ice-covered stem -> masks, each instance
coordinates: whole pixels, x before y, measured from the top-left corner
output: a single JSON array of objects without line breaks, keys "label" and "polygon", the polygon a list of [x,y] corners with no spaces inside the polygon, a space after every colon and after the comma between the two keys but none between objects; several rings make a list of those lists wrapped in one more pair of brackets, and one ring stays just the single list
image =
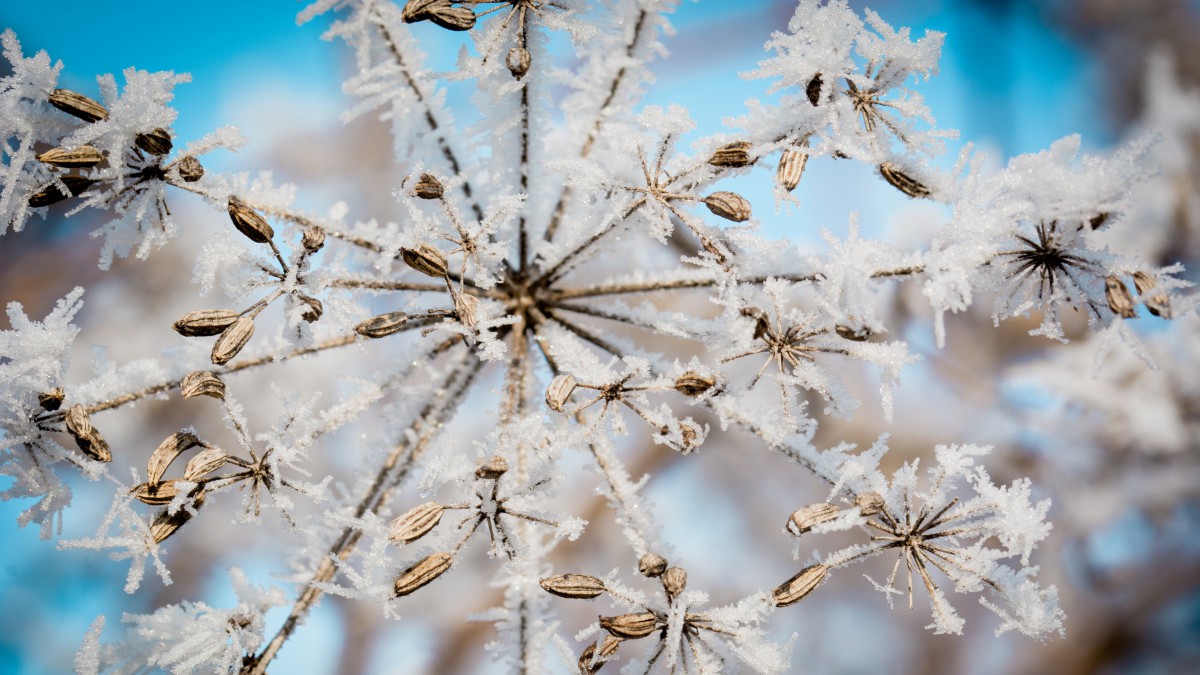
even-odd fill
[{"label": "ice-covered stem", "polygon": [[[521,192],[529,194],[529,186],[530,107],[529,94],[529,82],[525,79],[520,94],[521,142],[521,150],[519,172],[519,179]],[[518,270],[523,274],[527,268],[528,262],[528,238],[526,210],[522,209],[518,217]],[[525,14],[523,10],[520,14],[519,41],[520,48],[524,48],[527,41],[528,24],[524,19]]]},{"label": "ice-covered stem", "polygon": [[541,274],[532,284],[532,288],[539,288],[549,285],[561,277],[566,271],[566,267],[569,263],[618,227],[645,203],[645,200],[638,200],[621,215],[566,254],[550,268]]},{"label": "ice-covered stem", "polygon": [[[398,443],[384,460],[374,480],[355,510],[355,519],[360,519],[368,513],[375,513],[387,502],[392,488],[400,484],[407,476],[411,468],[443,427],[439,422],[456,407],[468,391],[482,363],[473,358],[468,350],[462,350],[458,367],[446,377],[434,398],[427,402],[410,428],[417,441]],[[333,545],[292,607],[282,626],[258,656],[248,657],[242,671],[243,675],[264,675],[269,664],[324,592],[318,587],[332,578],[340,562],[351,553],[362,535],[361,530],[347,526]],[[427,358],[434,358],[460,342],[460,337],[456,336],[435,346]],[[416,369],[416,363],[407,370]]]}]

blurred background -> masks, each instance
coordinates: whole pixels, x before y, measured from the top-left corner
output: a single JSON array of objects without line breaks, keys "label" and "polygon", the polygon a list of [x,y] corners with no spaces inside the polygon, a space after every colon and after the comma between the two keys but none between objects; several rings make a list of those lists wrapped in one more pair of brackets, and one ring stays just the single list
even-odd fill
[{"label": "blurred background", "polygon": [[[1200,394],[1186,383],[1166,383],[1185,436],[1167,451],[1147,452],[1135,434],[1107,434],[1086,409],[1034,382],[1017,393],[993,379],[996,372],[1018,375],[1050,347],[1024,334],[1032,326],[1007,325],[995,331],[985,310],[951,319],[949,347],[905,375],[895,427],[868,420],[823,425],[819,445],[846,439],[868,444],[884,429],[894,432],[897,457],[926,454],[934,442],[997,443],[996,482],[1028,474],[1053,493],[1055,532],[1040,553],[1043,583],[1058,583],[1067,617],[1067,639],[1042,645],[1011,635],[993,639],[989,617],[970,616],[965,638],[944,638],[922,630],[927,613],[892,611],[852,573],[813,596],[777,628],[781,637],[799,631],[797,664],[820,673],[1200,673],[1200,473],[1196,472]],[[1146,228],[1168,233],[1143,247],[1149,255],[1197,269],[1200,225],[1196,209],[1200,140],[1200,3],[1195,0],[879,0],[851,5],[876,10],[889,24],[947,33],[939,75],[917,86],[941,127],[962,132],[943,161],[950,166],[967,140],[1002,164],[1013,155],[1040,150],[1067,134],[1081,133],[1085,151],[1102,152],[1147,129],[1163,135],[1162,171],[1147,196]],[[236,125],[253,143],[240,154],[217,153],[204,160],[209,170],[274,171],[276,179],[299,185],[298,205],[321,212],[340,199],[350,204],[352,219],[394,214],[387,125],[367,115],[345,125],[338,118],[349,102],[340,89],[353,64],[345,46],[320,40],[328,19],[297,27],[293,2],[104,3],[63,0],[52,3],[0,2],[0,28],[13,28],[27,55],[43,49],[66,65],[59,85],[96,96],[95,76],[131,67],[191,73],[192,82],[176,89],[176,138],[192,140],[221,125]],[[233,602],[226,577],[200,542],[171,553],[177,584],[166,588],[152,579],[133,597],[120,592],[125,566],[93,552],[63,551],[14,523],[21,504],[2,503],[0,512],[0,673],[65,673],[89,623],[103,612],[114,629],[121,611],[144,612],[169,602],[202,597],[217,607]],[[24,232],[0,237],[0,301],[20,301],[31,317],[43,317],[74,285],[89,287],[80,343],[109,344],[117,361],[158,350],[158,342],[97,325],[123,302],[158,307],[171,317],[198,306],[186,275],[189,251],[217,215],[197,204],[180,204],[179,222],[198,226],[149,262],[121,261],[106,273],[95,268],[98,246],[87,219],[31,221]],[[736,77],[754,67],[771,32],[784,29],[795,4],[786,0],[683,2],[673,19],[679,35],[666,41],[672,53],[653,65],[658,79],[645,103],[686,105],[704,132],[714,131],[764,85]],[[487,664],[472,662],[488,632],[477,623],[448,636],[446,628],[413,620],[382,624],[374,609],[327,598],[271,670],[277,673],[484,673]],[[872,168],[814,160],[798,191],[799,214],[758,209],[765,234],[819,246],[822,227],[840,235],[852,211],[870,232],[910,245],[932,230],[944,212],[912,202],[872,177]],[[729,506],[681,498],[732,465],[703,468],[658,467],[655,497],[683,558],[710,557],[725,528],[740,527],[716,516],[711,532],[687,536],[688,520]],[[106,505],[103,493],[81,481],[63,535],[88,536]],[[451,69],[457,47],[453,37],[417,26],[435,69]],[[928,355],[934,350],[918,297],[894,298],[924,330],[904,335]],[[1146,327],[1168,355],[1200,361],[1194,344],[1180,354],[1164,321]],[[468,87],[449,89],[456,116],[469,120]],[[172,430],[188,422],[141,411],[145,424]],[[1065,444],[1044,415],[1078,427],[1075,442]],[[262,580],[281,569],[279,561],[264,560],[248,572]],[[802,502],[774,508],[765,532]],[[1080,453],[1069,461],[1047,456],[1052,447]],[[74,372],[87,373],[87,353],[73,361]],[[793,563],[783,559],[775,573],[784,579]],[[567,617],[564,635],[584,625]],[[751,200],[769,205],[769,191]]]}]

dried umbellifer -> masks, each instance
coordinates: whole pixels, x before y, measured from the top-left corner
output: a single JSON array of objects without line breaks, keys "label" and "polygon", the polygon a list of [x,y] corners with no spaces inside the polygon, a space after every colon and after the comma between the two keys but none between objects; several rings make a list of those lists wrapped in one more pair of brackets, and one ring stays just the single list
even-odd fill
[{"label": "dried umbellifer", "polygon": [[826,503],[817,503],[800,508],[791,514],[786,525],[786,530],[792,534],[798,536],[809,531],[815,526],[836,519],[839,510],[836,506]]},{"label": "dried umbellifer", "polygon": [[211,355],[211,361],[216,365],[223,365],[236,356],[252,337],[254,330],[253,318],[244,316],[238,318],[223,331],[214,344]]},{"label": "dried umbellifer", "polygon": [[599,622],[602,628],[617,638],[628,639],[639,639],[652,633],[659,625],[657,616],[651,612],[641,612],[608,617],[600,617]]},{"label": "dried umbellifer", "polygon": [[414,194],[419,198],[429,200],[440,199],[444,193],[444,187],[438,178],[428,173],[423,173],[417,182],[414,186]]},{"label": "dried umbellifer", "polygon": [[104,155],[95,147],[88,145],[83,145],[72,148],[57,147],[37,155],[36,159],[43,163],[63,168],[86,168],[94,166],[104,160]]},{"label": "dried umbellifer", "polygon": [[808,153],[796,146],[790,146],[783,150],[777,167],[776,180],[784,189],[790,192],[796,188],[802,176],[808,160]]},{"label": "dried umbellifer", "polygon": [[48,97],[48,102],[55,107],[64,112],[90,123],[108,119],[108,110],[95,100],[73,91],[59,88],[52,91]]},{"label": "dried umbellifer", "polygon": [[265,218],[256,212],[236,196],[230,196],[228,200],[228,212],[232,222],[237,229],[250,240],[256,243],[267,243],[273,236],[273,230]]},{"label": "dried umbellifer", "polygon": [[711,376],[701,374],[694,371],[687,371],[677,377],[673,388],[678,392],[689,397],[697,397],[702,395],[711,389],[715,384],[715,379]]},{"label": "dried umbellifer", "polygon": [[64,422],[68,432],[72,436],[81,452],[93,460],[101,462],[111,462],[112,458],[108,444],[98,430],[93,427],[88,414],[82,404],[76,404],[67,410],[64,416]]},{"label": "dried umbellifer", "polygon": [[204,450],[192,457],[185,467],[184,480],[190,482],[198,482],[224,465],[230,456],[219,448],[212,447]]},{"label": "dried umbellifer", "polygon": [[666,594],[669,599],[676,597],[681,594],[686,587],[687,581],[687,576],[686,571],[681,568],[676,566],[672,566],[665,571],[661,578],[661,583]]},{"label": "dried umbellifer", "polygon": [[431,582],[444,573],[451,567],[453,560],[453,554],[443,552],[430,555],[411,566],[401,573],[394,582],[393,597],[407,596]]},{"label": "dried umbellifer", "polygon": [[95,184],[95,180],[83,176],[71,175],[57,177],[67,190],[65,194],[57,183],[51,183],[41,190],[31,195],[27,200],[30,207],[44,207],[81,194]]},{"label": "dried umbellifer", "polygon": [[577,385],[575,378],[569,374],[560,374],[553,379],[547,389],[545,399],[548,407],[557,412],[562,412],[566,403],[574,391]]},{"label": "dried umbellifer", "polygon": [[886,162],[879,166],[880,173],[887,182],[910,197],[919,198],[927,197],[931,194],[929,188],[902,171],[894,164]]},{"label": "dried umbellifer", "polygon": [[531,56],[529,51],[523,47],[518,46],[510,49],[506,56],[506,65],[513,77],[519,78],[525,75],[528,71],[531,65]]},{"label": "dried umbellifer", "polygon": [[135,144],[141,149],[148,153],[158,156],[163,156],[169,153],[173,146],[170,134],[167,130],[160,128],[156,128],[149,132],[140,133],[135,136]]},{"label": "dried umbellifer", "polygon": [[835,332],[844,339],[861,342],[866,340],[871,336],[872,332],[870,329],[864,326],[854,326],[839,324],[835,326]]},{"label": "dried umbellifer", "polygon": [[421,273],[434,278],[444,278],[448,271],[446,257],[442,252],[432,245],[426,243],[422,243],[414,248],[401,248],[401,257],[408,266]]},{"label": "dried umbellifer", "polygon": [[718,216],[734,222],[743,222],[751,218],[751,206],[745,198],[733,192],[719,191],[706,196],[703,201],[710,211]]},{"label": "dried umbellifer", "polygon": [[201,395],[224,400],[226,389],[225,384],[221,378],[213,373],[206,371],[195,371],[185,376],[181,383],[181,395],[186,399]]},{"label": "dried umbellifer", "polygon": [[1125,284],[1119,278],[1109,275],[1105,280],[1106,287],[1105,294],[1109,309],[1115,314],[1127,319],[1136,317],[1137,315],[1132,296]]},{"label": "dried umbellifer", "polygon": [[147,469],[147,483],[154,484],[160,482],[168,467],[180,454],[201,444],[200,439],[190,432],[182,431],[171,434],[159,444],[148,460]]},{"label": "dried umbellifer", "polygon": [[740,168],[751,164],[752,160],[749,154],[752,144],[746,141],[737,141],[723,145],[716,150],[708,160],[709,165],[723,167]]},{"label": "dried umbellifer", "polygon": [[174,480],[168,480],[155,483],[141,483],[130,490],[130,494],[143,503],[154,506],[164,506],[170,504],[180,492]]},{"label": "dried umbellifer", "polygon": [[466,31],[474,27],[477,17],[473,10],[465,7],[457,7],[446,4],[434,3],[427,11],[429,20],[442,28],[455,31]]},{"label": "dried umbellifer", "polygon": [[239,318],[239,313],[229,310],[212,309],[208,310],[197,310],[187,313],[173,324],[174,330],[181,335],[188,337],[206,337],[220,334]]},{"label": "dried umbellifer", "polygon": [[450,6],[450,0],[408,0],[405,5],[402,14],[403,21],[407,23],[412,23],[426,20],[430,18],[429,13],[431,9],[436,6]]},{"label": "dried umbellifer", "polygon": [[322,249],[325,243],[326,235],[325,230],[315,225],[310,225],[304,229],[302,237],[302,245],[306,252],[311,255]]},{"label": "dried umbellifer", "polygon": [[186,182],[195,182],[200,180],[204,174],[204,169],[200,161],[194,156],[189,155],[179,160],[178,169],[181,178]]},{"label": "dried umbellifer", "polygon": [[646,577],[653,578],[660,576],[666,571],[668,564],[667,560],[662,556],[653,552],[649,552],[640,557],[638,564],[639,573]]},{"label": "dried umbellifer", "polygon": [[572,599],[592,599],[604,593],[606,588],[602,580],[593,576],[575,573],[570,573],[548,577],[540,580],[540,584],[544,590],[560,597]]},{"label": "dried umbellifer", "polygon": [[473,295],[465,293],[453,293],[454,313],[459,323],[466,327],[471,328],[475,327],[477,323],[478,311],[478,299]]},{"label": "dried umbellifer", "polygon": [[55,411],[59,409],[65,398],[65,393],[62,387],[56,387],[46,392],[41,393],[37,396],[40,407],[47,411]]},{"label": "dried umbellifer", "polygon": [[408,315],[403,312],[397,311],[379,315],[366,320],[356,325],[355,332],[360,335],[370,338],[382,338],[400,331],[408,321]]},{"label": "dried umbellifer", "polygon": [[821,584],[827,575],[829,568],[824,564],[816,564],[805,568],[778,587],[773,592],[773,596],[778,607],[788,606],[797,602],[807,596]]},{"label": "dried umbellifer", "polygon": [[389,527],[388,539],[394,542],[407,544],[417,540],[429,532],[439,523],[444,511],[445,507],[436,502],[430,501],[413,508],[393,520]]},{"label": "dried umbellifer", "polygon": [[861,515],[865,517],[873,516],[879,513],[883,510],[885,505],[883,497],[877,492],[872,491],[862,493],[855,495],[853,502],[854,506],[859,509]]}]

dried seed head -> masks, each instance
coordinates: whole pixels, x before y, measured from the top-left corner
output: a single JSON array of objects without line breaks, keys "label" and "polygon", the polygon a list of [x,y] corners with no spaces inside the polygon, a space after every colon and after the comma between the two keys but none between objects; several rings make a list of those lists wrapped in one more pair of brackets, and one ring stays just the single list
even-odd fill
[{"label": "dried seed head", "polygon": [[557,412],[562,412],[566,403],[574,391],[577,385],[575,378],[569,374],[560,374],[554,378],[548,387],[546,393],[546,404],[553,410]]},{"label": "dried seed head", "polygon": [[417,271],[430,277],[443,278],[448,274],[446,257],[435,247],[429,244],[423,243],[413,249],[407,248],[401,248],[401,257],[406,264]]},{"label": "dried seed head", "polygon": [[188,337],[206,337],[220,334],[238,319],[238,313],[230,310],[212,309],[214,310],[197,310],[187,313],[173,324],[174,330],[181,335]]},{"label": "dried seed head", "polygon": [[488,463],[482,465],[476,469],[475,474],[477,478],[491,480],[497,480],[510,469],[506,460],[501,455],[494,455]]},{"label": "dried seed head", "polygon": [[752,144],[746,141],[735,141],[719,147],[708,160],[708,163],[714,166],[739,168],[750,165],[752,160],[749,154]]},{"label": "dried seed head", "polygon": [[195,182],[201,179],[204,174],[204,169],[200,161],[194,156],[189,155],[180,160],[178,166],[178,170],[181,178],[186,182]]},{"label": "dried seed head", "polygon": [[703,201],[710,211],[718,216],[734,222],[743,222],[749,219],[751,215],[751,206],[745,198],[733,192],[719,191],[706,196]]},{"label": "dried seed head", "polygon": [[174,479],[157,483],[144,483],[136,486],[130,490],[130,494],[143,503],[156,506],[167,505],[172,502],[179,492]]},{"label": "dried seed head", "polygon": [[589,599],[597,597],[605,592],[606,588],[602,580],[596,577],[582,574],[570,573],[541,579],[540,584],[544,590],[560,597],[572,599]]},{"label": "dried seed head", "polygon": [[181,508],[172,514],[165,510],[158,514],[150,527],[150,533],[153,540],[156,544],[160,544],[175,533],[181,527],[193,517],[193,511],[200,509],[205,502],[205,493],[201,490],[192,501],[192,510]]},{"label": "dried seed head", "polygon": [[225,383],[216,375],[207,371],[195,371],[185,376],[181,383],[181,395],[186,399],[202,395],[211,397],[220,400],[224,400],[226,390]]},{"label": "dried seed head", "polygon": [[652,552],[648,552],[639,558],[638,567],[639,573],[646,577],[653,578],[660,576],[666,571],[668,564],[667,560],[659,554]]},{"label": "dried seed head", "polygon": [[381,338],[396,333],[403,328],[408,318],[407,314],[397,311],[375,316],[358,324],[355,328],[355,332],[365,337],[372,338]]},{"label": "dried seed head", "polygon": [[652,633],[658,626],[658,620],[655,614],[648,612],[641,612],[609,617],[598,617],[601,627],[617,638],[630,639],[639,639]]},{"label": "dried seed head", "polygon": [[156,128],[148,133],[140,133],[135,136],[135,144],[140,148],[148,153],[158,156],[163,156],[169,153],[173,146],[169,132],[161,128]]},{"label": "dried seed head", "polygon": [[431,501],[413,508],[393,520],[389,527],[388,539],[394,542],[408,544],[420,538],[429,532],[439,523],[444,511],[445,507],[435,502]]},{"label": "dried seed head", "polygon": [[38,394],[39,405],[45,410],[50,411],[58,410],[65,398],[65,391],[60,387],[55,387],[49,391]]},{"label": "dried seed head", "polygon": [[797,602],[805,597],[814,590],[824,581],[829,569],[826,564],[816,564],[805,568],[775,589],[773,594],[777,607],[788,606]]},{"label": "dried seed head", "polygon": [[263,217],[252,209],[236,196],[230,196],[228,202],[228,212],[232,222],[237,229],[250,240],[256,243],[266,243],[272,238],[274,233],[272,228]]},{"label": "dried seed head", "polygon": [[55,107],[71,115],[90,123],[108,119],[108,111],[98,102],[79,93],[64,89],[55,89],[48,97],[48,102]]},{"label": "dried seed head", "polygon": [[806,95],[812,106],[816,107],[819,103],[823,81],[821,73],[817,73],[806,85]]},{"label": "dried seed head", "polygon": [[789,192],[796,188],[802,176],[808,160],[808,153],[796,146],[790,146],[782,152],[776,172],[776,182]]},{"label": "dried seed head", "polygon": [[104,155],[94,147],[89,145],[82,145],[69,149],[62,147],[57,147],[36,156],[37,160],[43,163],[64,168],[85,168],[94,166],[104,160]]},{"label": "dried seed head", "polygon": [[1115,276],[1109,275],[1105,280],[1106,287],[1105,294],[1109,309],[1115,314],[1127,319],[1136,317],[1137,315],[1132,296],[1125,284]]},{"label": "dried seed head", "polygon": [[310,225],[303,230],[302,241],[302,245],[306,252],[311,255],[322,249],[325,243],[326,235],[325,231],[321,228],[315,225]]},{"label": "dried seed head", "polygon": [[247,343],[254,332],[254,326],[253,319],[244,316],[237,319],[222,332],[214,344],[211,355],[211,361],[216,365],[223,365],[236,356]]},{"label": "dried seed head", "polygon": [[1172,318],[1172,312],[1169,295],[1159,289],[1154,293],[1157,288],[1157,282],[1155,278],[1144,272],[1139,271],[1134,273],[1134,282],[1143,303],[1153,315],[1168,319]]},{"label": "dried seed head", "polygon": [[311,323],[317,321],[323,314],[323,305],[320,300],[304,294],[298,294],[298,299],[306,306],[300,317],[305,321]]},{"label": "dried seed head", "polygon": [[668,599],[672,599],[681,594],[686,587],[687,581],[687,576],[686,571],[681,568],[676,566],[672,566],[666,570],[660,579]]},{"label": "dried seed head", "polygon": [[67,189],[66,194],[58,184],[52,183],[41,190],[31,195],[27,200],[30,207],[41,207],[50,205],[81,194],[95,184],[95,180],[81,176],[69,175],[57,178]]},{"label": "dried seed head", "polygon": [[226,452],[218,448],[207,448],[191,458],[185,467],[184,480],[190,482],[198,482],[224,465],[230,456]]},{"label": "dried seed head", "polygon": [[840,324],[834,327],[837,334],[844,339],[855,341],[866,341],[872,335],[872,331],[868,328],[864,326],[853,326]]},{"label": "dried seed head", "polygon": [[531,56],[528,50],[520,46],[509,49],[506,58],[506,65],[510,72],[514,78],[520,78],[527,73],[531,65]]},{"label": "dried seed head", "polygon": [[687,371],[676,378],[674,385],[674,389],[685,396],[693,397],[697,397],[702,395],[715,386],[715,378],[692,371]]},{"label": "dried seed head", "polygon": [[419,198],[429,200],[438,199],[442,198],[444,191],[444,186],[436,177],[428,173],[423,173],[417,182],[414,186],[414,194]]},{"label": "dried seed head", "polygon": [[478,300],[475,296],[465,293],[454,293],[453,298],[456,319],[464,326],[470,328],[475,327],[477,323],[478,305]]},{"label": "dried seed head", "polygon": [[838,507],[827,503],[819,503],[802,507],[791,514],[786,525],[786,530],[792,534],[798,536],[811,530],[815,526],[833,520],[838,514]]},{"label": "dried seed head", "polygon": [[919,198],[928,197],[931,193],[926,186],[902,171],[895,165],[889,162],[885,162],[879,166],[880,173],[887,182],[910,197]]},{"label": "dried seed head", "polygon": [[602,641],[592,643],[582,652],[578,662],[580,672],[586,675],[593,675],[599,671],[607,661],[612,659],[623,641],[619,638],[607,634]]},{"label": "dried seed head", "polygon": [[883,497],[877,492],[870,491],[858,494],[854,497],[853,503],[855,507],[859,509],[861,515],[865,517],[871,517],[883,511],[885,505]]},{"label": "dried seed head", "polygon": [[200,444],[200,438],[189,432],[177,432],[167,437],[154,451],[148,461],[147,468],[147,482],[152,485],[160,482],[168,467],[180,454]]},{"label": "dried seed head", "polygon": [[429,20],[443,28],[455,31],[465,31],[474,27],[476,20],[476,16],[473,10],[465,7],[456,7],[445,4],[433,3],[427,11]]},{"label": "dried seed head", "polygon": [[453,560],[453,554],[443,552],[430,555],[411,566],[398,576],[394,583],[394,590],[393,597],[399,597],[409,595],[432,581],[444,573],[451,567]]}]

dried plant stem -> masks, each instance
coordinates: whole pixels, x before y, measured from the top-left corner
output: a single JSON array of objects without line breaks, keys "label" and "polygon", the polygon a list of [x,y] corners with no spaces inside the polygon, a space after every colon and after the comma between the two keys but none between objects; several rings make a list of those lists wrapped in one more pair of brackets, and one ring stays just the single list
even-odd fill
[{"label": "dried plant stem", "polygon": [[635,202],[619,217],[615,219],[602,229],[591,236],[571,251],[566,254],[552,267],[543,273],[533,282],[532,286],[538,288],[546,286],[552,283],[562,276],[568,270],[564,269],[568,263],[583,253],[613,231],[642,206],[646,203],[644,199],[640,199]]},{"label": "dried plant stem", "polygon": [[[529,172],[530,120],[529,82],[525,80],[521,89],[520,102],[521,130],[521,154],[519,163],[520,189],[525,194],[529,194]],[[518,271],[524,274],[528,265],[528,240],[526,210],[521,210],[518,220]],[[527,38],[528,24],[523,20],[523,12],[520,29],[520,44],[525,45]]]}]

